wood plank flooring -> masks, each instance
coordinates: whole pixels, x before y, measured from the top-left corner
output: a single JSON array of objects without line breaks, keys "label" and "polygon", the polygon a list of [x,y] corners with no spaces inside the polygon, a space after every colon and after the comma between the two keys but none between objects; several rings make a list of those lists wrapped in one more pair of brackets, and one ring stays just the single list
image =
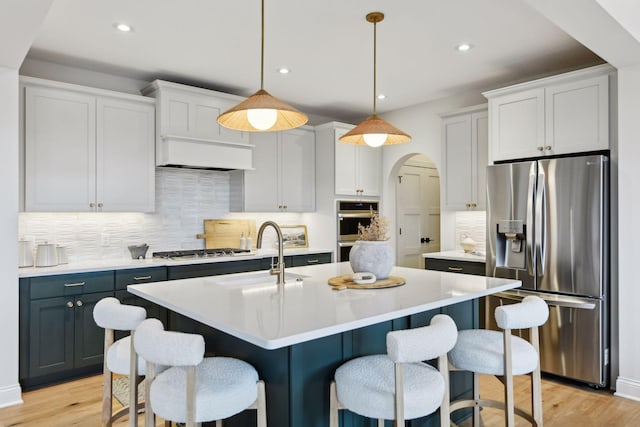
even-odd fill
[{"label": "wood plank flooring", "polygon": [[[24,393],[23,396],[24,404],[0,409],[0,427],[67,427],[72,426],[91,427],[100,426],[101,376],[94,376],[70,382]],[[608,390],[596,391],[584,386],[577,386],[554,380],[543,379],[543,406],[545,427],[631,427],[640,426],[640,402],[616,397]],[[502,400],[502,385],[495,377],[481,376],[481,393],[483,397]],[[515,390],[518,405],[529,410],[530,406],[527,377],[516,377]],[[502,427],[504,423],[502,413],[496,409],[487,408],[482,411],[482,427]],[[114,426],[123,427],[127,425],[127,417],[118,421]],[[527,422],[518,418],[516,426],[529,426]],[[459,427],[471,427],[470,419]],[[139,425],[144,426],[143,420],[141,415]],[[164,425],[162,421],[158,420],[157,426]],[[120,407],[115,402],[114,407]]]}]

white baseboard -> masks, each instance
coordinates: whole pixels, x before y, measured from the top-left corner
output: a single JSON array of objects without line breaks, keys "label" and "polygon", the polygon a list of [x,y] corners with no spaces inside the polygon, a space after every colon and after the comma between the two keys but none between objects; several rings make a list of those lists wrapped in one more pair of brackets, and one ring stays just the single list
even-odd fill
[{"label": "white baseboard", "polygon": [[15,384],[15,385],[0,387],[0,408],[11,406],[23,403],[21,396],[21,388],[19,384]]},{"label": "white baseboard", "polygon": [[626,398],[638,401],[640,401],[640,381],[624,378],[619,376],[616,382],[616,391],[614,394],[617,396]]}]

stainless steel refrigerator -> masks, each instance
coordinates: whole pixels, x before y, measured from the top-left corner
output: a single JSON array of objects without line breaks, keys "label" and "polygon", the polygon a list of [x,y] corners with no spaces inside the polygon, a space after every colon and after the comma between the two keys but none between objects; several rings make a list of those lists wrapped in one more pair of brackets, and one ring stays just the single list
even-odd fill
[{"label": "stainless steel refrigerator", "polygon": [[486,323],[495,328],[493,313],[497,305],[517,302],[529,294],[538,295],[548,303],[550,311],[549,321],[540,329],[541,371],[584,382],[594,386],[606,386],[609,379],[609,305],[608,158],[602,154],[499,164],[488,167],[487,180],[487,276],[520,279],[524,285],[517,290],[501,293],[487,302]]}]

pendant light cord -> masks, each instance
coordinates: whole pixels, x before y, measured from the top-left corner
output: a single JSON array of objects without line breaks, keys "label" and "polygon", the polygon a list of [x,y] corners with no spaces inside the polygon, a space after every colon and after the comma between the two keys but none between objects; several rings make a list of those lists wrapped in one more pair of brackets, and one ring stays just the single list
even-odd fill
[{"label": "pendant light cord", "polygon": [[373,56],[373,115],[376,116],[376,85],[377,77],[376,72],[377,74],[376,66],[377,60],[376,62],[377,48],[377,36],[376,32],[377,26],[377,22],[374,21],[373,25],[374,27],[374,33]]},{"label": "pendant light cord", "polygon": [[261,3],[261,61],[260,84],[260,88],[262,91],[264,84],[263,86],[264,78],[264,0],[262,0]]}]

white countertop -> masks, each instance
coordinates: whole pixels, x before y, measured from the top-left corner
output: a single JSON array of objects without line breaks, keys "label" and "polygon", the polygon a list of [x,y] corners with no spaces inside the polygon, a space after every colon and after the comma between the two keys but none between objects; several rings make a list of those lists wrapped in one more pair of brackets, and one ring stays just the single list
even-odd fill
[{"label": "white countertop", "polygon": [[[32,277],[89,272],[111,270],[142,268],[162,266],[173,266],[193,264],[222,262],[258,259],[277,256],[277,249],[261,249],[252,251],[251,253],[220,257],[204,258],[174,259],[152,258],[137,260],[126,258],[75,262],[49,267],[29,267],[19,268],[19,277]],[[332,252],[331,250],[301,248],[299,249],[285,249],[284,256],[315,254]]]},{"label": "white countertop", "polygon": [[462,261],[479,262],[483,263],[486,262],[486,254],[478,252],[466,253],[462,250],[455,250],[453,251],[448,251],[428,253],[422,253],[423,258],[428,258],[450,260]]},{"label": "white countertop", "polygon": [[[301,284],[290,278],[282,290],[275,283],[275,277],[263,272],[243,273],[127,286],[128,291],[197,321],[266,349],[275,349],[445,306],[518,287],[521,281],[399,267],[394,267],[392,274],[406,279],[406,285],[384,289],[349,289],[335,292],[327,283],[329,278],[352,273],[349,262],[289,268],[285,272],[306,276]],[[261,283],[248,283],[253,278],[264,278]]]}]

